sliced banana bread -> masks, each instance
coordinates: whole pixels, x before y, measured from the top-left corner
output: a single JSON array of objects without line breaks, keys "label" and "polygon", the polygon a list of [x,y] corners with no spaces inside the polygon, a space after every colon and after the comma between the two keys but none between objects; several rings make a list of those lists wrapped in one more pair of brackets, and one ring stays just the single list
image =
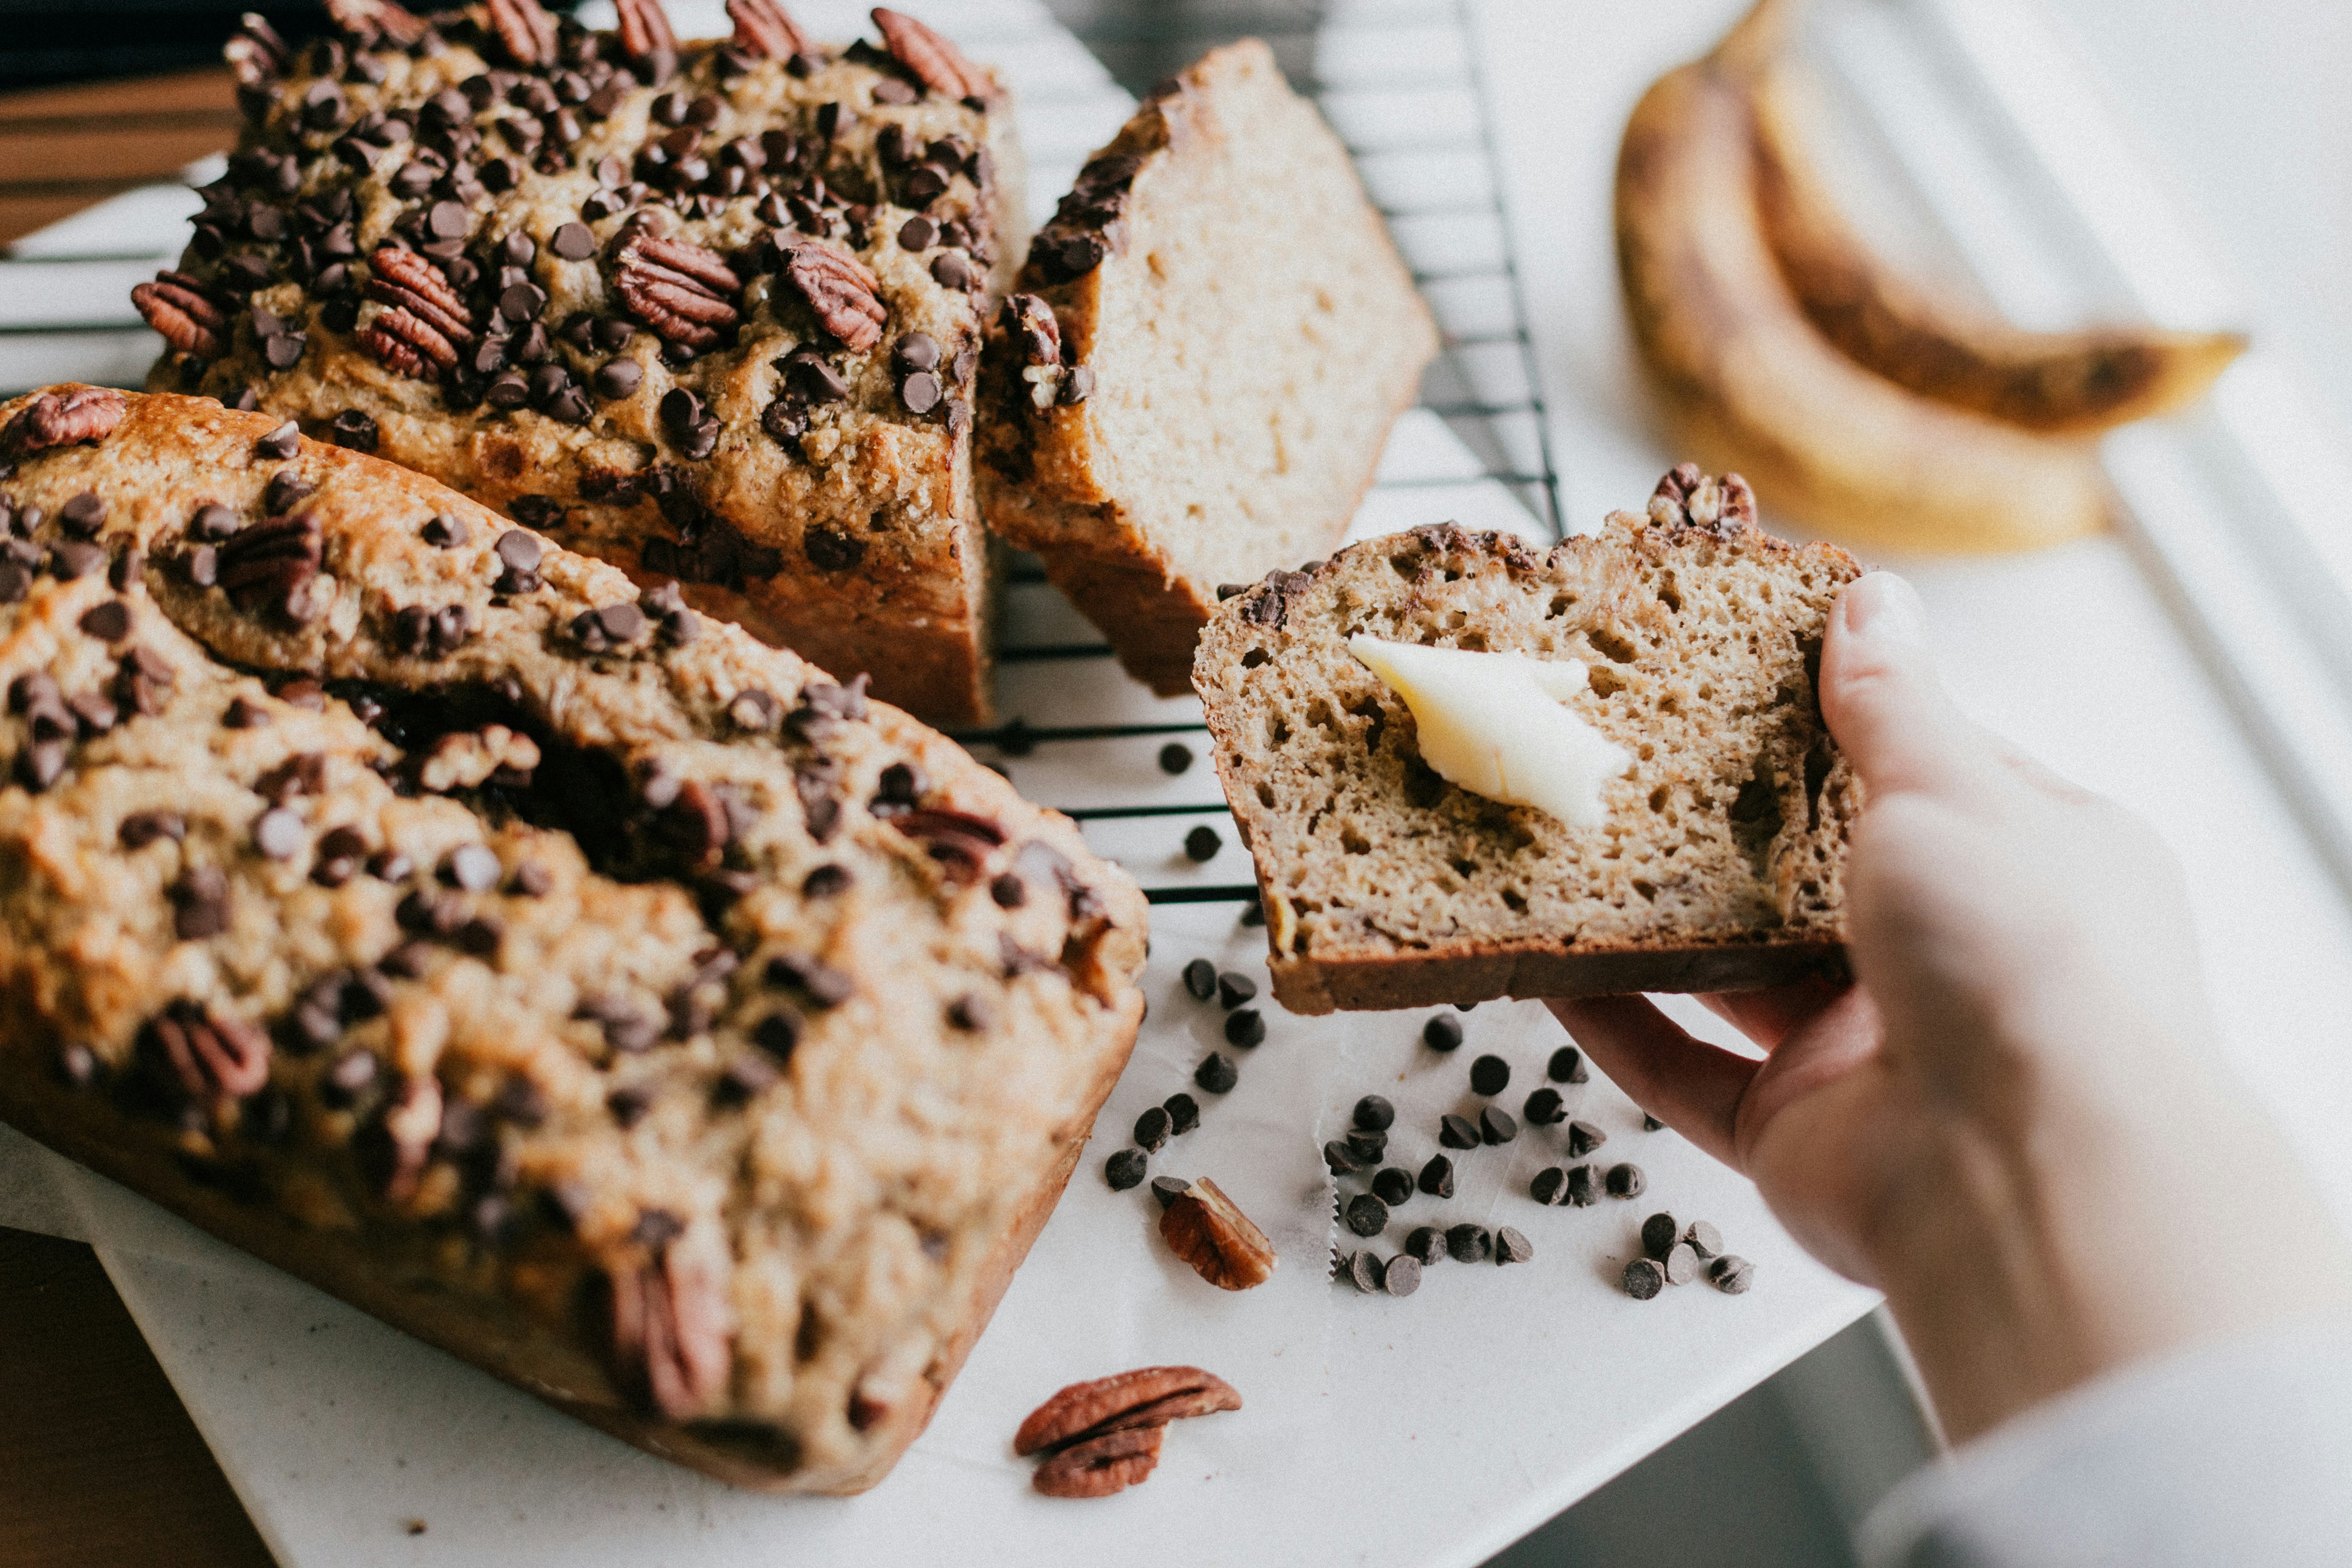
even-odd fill
[{"label": "sliced banana bread", "polygon": [[1135,1037],[1147,914],[1133,882],[945,738],[807,665],[407,472],[204,399],[67,386],[0,408],[0,1118],[299,1277],[651,1451],[749,1487],[846,1492],[877,1481],[927,1421],[1052,1206]]},{"label": "sliced banana bread", "polygon": [[[1254,858],[1266,910],[1276,996],[1295,1012],[1402,1007],[1489,998],[1747,988],[1843,968],[1843,867],[1861,789],[1822,723],[1813,687],[1826,617],[1836,593],[1862,569],[1832,545],[1790,546],[1755,527],[1752,497],[1736,476],[1715,481],[1687,464],[1663,479],[1644,515],[1613,512],[1602,531],[1537,552],[1514,537],[1439,525],[1360,543],[1299,572],[1278,572],[1226,604],[1203,636],[1196,672],[1222,783]],[[1603,825],[1575,828],[1537,809],[1497,804],[1449,784],[1420,759],[1412,714],[1345,646],[1358,633],[1394,641],[1584,661],[1590,686],[1570,707],[1636,760],[1603,787]]]},{"label": "sliced banana bread", "polygon": [[1310,104],[1289,90],[1265,44],[1250,39],[1215,50],[1161,87],[1092,162],[1037,240],[992,334],[984,364],[980,494],[992,530],[1042,554],[1049,575],[1108,637],[1128,669],[1164,696],[1187,690],[1199,629],[1214,611],[1219,584],[1246,583],[1336,547],[1373,475],[1392,420],[1410,402],[1437,344],[1434,327],[1339,141]]},{"label": "sliced banana bread", "polygon": [[937,724],[972,724],[988,717],[992,585],[971,476],[972,392],[982,328],[1019,263],[1027,229],[1009,99],[995,79],[909,16],[877,9],[882,43],[813,44],[772,0],[737,3],[732,40],[677,43],[656,0],[627,0],[617,32],[593,32],[519,0],[415,17],[387,0],[338,0],[342,34],[290,51],[254,17],[230,45],[249,120],[223,179],[205,187],[189,251],[133,299],[169,344],[147,384],[299,419],[306,432],[415,468],[651,584],[675,579],[696,607],[728,617]]}]

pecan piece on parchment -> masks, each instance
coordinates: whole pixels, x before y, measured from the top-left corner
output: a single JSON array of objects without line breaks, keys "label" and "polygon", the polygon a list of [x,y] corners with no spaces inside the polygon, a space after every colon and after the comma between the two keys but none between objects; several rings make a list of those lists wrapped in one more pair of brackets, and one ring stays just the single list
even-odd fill
[{"label": "pecan piece on parchment", "polygon": [[1108,1433],[1062,1450],[1041,1465],[1033,1476],[1033,1485],[1039,1493],[1056,1498],[1092,1498],[1112,1495],[1145,1479],[1156,1467],[1165,1428],[1156,1426]]},{"label": "pecan piece on parchment", "polygon": [[886,7],[876,7],[871,14],[891,56],[931,90],[951,99],[992,101],[998,94],[993,80],[971,63],[946,38],[911,16]]},{"label": "pecan piece on parchment", "polygon": [[648,1263],[607,1269],[611,1299],[611,1343],[615,1379],[633,1398],[670,1420],[687,1420],[708,1413],[727,1391],[731,1372],[731,1324],[724,1290],[723,1271],[685,1237],[662,1245]]},{"label": "pecan piece on parchment", "polygon": [[888,313],[878,298],[879,282],[862,262],[838,245],[819,239],[779,237],[776,246],[786,279],[812,307],[824,329],[853,352],[865,352],[880,340]]},{"label": "pecan piece on parchment", "polygon": [[1243,1407],[1240,1394],[1222,1379],[1197,1367],[1177,1365],[1143,1368],[1064,1387],[1024,1419],[1014,1438],[1014,1453],[1023,1456],[1058,1449],[1113,1432],[1165,1425],[1171,1420]]},{"label": "pecan piece on parchment", "polygon": [[432,379],[439,371],[454,367],[458,362],[458,349],[448,338],[423,318],[400,306],[383,308],[371,323],[356,334],[353,342],[371,357],[395,373],[417,379]]},{"label": "pecan piece on parchment", "polygon": [[436,267],[417,253],[387,247],[379,248],[368,258],[372,275],[367,289],[369,299],[400,309],[432,327],[443,339],[458,345],[473,341],[474,321],[465,303]]},{"label": "pecan piece on parchment", "polygon": [[17,414],[0,436],[0,447],[24,456],[68,445],[98,443],[112,434],[126,411],[122,394],[112,388],[80,386],[41,394]]},{"label": "pecan piece on parchment", "polygon": [[203,286],[188,275],[169,270],[159,273],[154,280],[136,286],[131,292],[131,302],[147,323],[163,336],[173,350],[205,358],[217,357],[223,346],[221,332],[228,324],[228,313],[205,292]]},{"label": "pecan piece on parchment", "polygon": [[615,287],[626,310],[664,339],[698,349],[715,346],[740,317],[733,300],[740,295],[740,281],[717,252],[690,243],[640,231],[625,238],[616,256]]},{"label": "pecan piece on parchment", "polygon": [[527,69],[554,64],[557,58],[557,31],[554,18],[533,0],[487,0],[491,24],[512,63]]},{"label": "pecan piece on parchment", "polygon": [[1210,1178],[1195,1180],[1160,1215],[1160,1232],[1172,1251],[1211,1284],[1228,1290],[1242,1290],[1265,1282],[1279,1260],[1268,1238]]},{"label": "pecan piece on parchment", "polygon": [[809,39],[776,0],[727,0],[726,12],[733,24],[735,43],[750,53],[770,58],[787,59],[810,48]]}]

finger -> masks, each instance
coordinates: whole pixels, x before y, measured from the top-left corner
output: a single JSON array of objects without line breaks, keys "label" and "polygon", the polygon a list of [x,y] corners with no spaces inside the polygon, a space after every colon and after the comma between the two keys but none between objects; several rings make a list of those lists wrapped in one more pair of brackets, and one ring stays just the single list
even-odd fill
[{"label": "finger", "polygon": [[1640,995],[1552,1001],[1547,1004],[1556,1017],[1617,1086],[1651,1114],[1717,1159],[1737,1168],[1736,1132],[1739,1102],[1760,1064],[1694,1038]]},{"label": "finger", "polygon": [[1885,1030],[1874,1004],[1858,985],[1842,988],[1803,1027],[1793,1032],[1762,1065],[1739,1108],[1736,1143],[1743,1158],[1759,1132],[1780,1110],[1853,1071],[1880,1052]]},{"label": "finger", "polygon": [[1846,586],[1830,615],[1819,684],[1820,703],[1832,736],[1873,794],[1911,790],[1936,793],[1983,769],[1984,736],[1953,707],[1937,678],[1924,643],[1924,610],[1908,583],[1892,574],[1872,573]]},{"label": "finger", "polygon": [[1766,990],[1701,994],[1697,1001],[1730,1024],[1768,1053],[1777,1048],[1790,1033],[1804,1026],[1833,1003],[1851,984],[1850,981],[1813,975],[1788,985]]}]

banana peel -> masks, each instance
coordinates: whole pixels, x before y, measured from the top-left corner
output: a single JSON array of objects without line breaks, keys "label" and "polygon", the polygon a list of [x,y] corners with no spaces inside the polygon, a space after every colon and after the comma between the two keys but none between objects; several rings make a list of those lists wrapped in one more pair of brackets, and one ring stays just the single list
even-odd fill
[{"label": "banana peel", "polygon": [[1759,206],[1768,243],[1801,308],[1816,327],[1850,359],[1916,394],[2036,431],[2087,435],[2178,408],[2196,400],[2248,344],[2242,333],[2109,327],[2066,332],[2030,332],[1966,302],[1916,284],[1884,265],[1851,226],[1806,154],[1805,127],[1812,118],[1808,83],[1783,59],[1741,74],[1751,115]]}]

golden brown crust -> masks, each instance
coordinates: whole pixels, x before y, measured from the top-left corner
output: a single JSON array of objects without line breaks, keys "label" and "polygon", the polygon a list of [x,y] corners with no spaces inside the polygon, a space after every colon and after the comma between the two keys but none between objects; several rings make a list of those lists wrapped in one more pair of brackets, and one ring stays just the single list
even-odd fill
[{"label": "golden brown crust", "polygon": [[0,1116],[236,1244],[626,1439],[743,1486],[838,1492],[873,1484],[919,1431],[1045,1216],[1134,1039],[1146,910],[1131,882],[941,735],[834,686],[803,661],[551,546],[409,470],[274,432],[275,420],[199,399],[135,395],[110,435],[22,458],[0,488],[0,682],[16,700],[0,730],[11,763],[0,812]]}]

